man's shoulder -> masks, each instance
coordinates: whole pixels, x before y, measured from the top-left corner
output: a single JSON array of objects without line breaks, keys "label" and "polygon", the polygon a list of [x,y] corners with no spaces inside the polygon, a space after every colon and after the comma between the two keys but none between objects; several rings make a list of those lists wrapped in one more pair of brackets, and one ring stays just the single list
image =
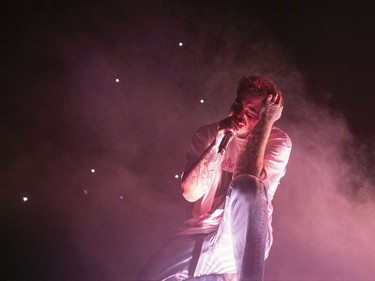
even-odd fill
[{"label": "man's shoulder", "polygon": [[279,128],[274,126],[271,131],[269,139],[271,141],[280,141],[284,142],[286,146],[291,147],[292,145],[291,139],[290,138],[286,132]]},{"label": "man's shoulder", "polygon": [[218,128],[218,124],[214,123],[212,124],[205,125],[196,130],[196,134],[208,136],[215,136],[217,133]]}]

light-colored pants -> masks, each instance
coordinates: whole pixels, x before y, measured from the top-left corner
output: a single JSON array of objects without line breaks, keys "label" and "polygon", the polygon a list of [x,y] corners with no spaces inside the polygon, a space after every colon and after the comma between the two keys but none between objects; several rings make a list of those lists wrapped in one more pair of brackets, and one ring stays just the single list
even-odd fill
[{"label": "light-colored pants", "polygon": [[203,281],[226,280],[226,276],[214,271],[210,271],[210,265],[207,266],[208,270],[203,272],[201,276],[196,277],[195,271],[198,259],[204,253],[211,250],[215,251],[215,245],[206,242],[211,241],[218,243],[225,237],[231,236],[232,245],[228,245],[234,258],[234,268],[233,269],[236,273],[236,279],[240,281],[257,280],[263,280],[264,270],[265,249],[268,229],[267,200],[265,187],[259,179],[250,175],[240,175],[233,180],[229,189],[226,204],[224,218],[218,230],[210,234],[199,234],[179,236],[170,241],[154,255],[146,265],[140,275],[138,280],[196,280]]}]

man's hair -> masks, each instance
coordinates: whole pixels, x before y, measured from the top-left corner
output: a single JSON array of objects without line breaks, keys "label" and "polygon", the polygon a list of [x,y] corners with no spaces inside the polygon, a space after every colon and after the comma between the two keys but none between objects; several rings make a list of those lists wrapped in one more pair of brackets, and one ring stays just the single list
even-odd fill
[{"label": "man's hair", "polygon": [[245,94],[249,94],[263,98],[265,98],[269,95],[273,95],[274,96],[277,92],[282,97],[282,93],[278,90],[276,85],[269,79],[264,77],[256,76],[250,76],[248,77],[243,77],[239,80],[238,84],[237,93],[237,97],[239,97]]}]

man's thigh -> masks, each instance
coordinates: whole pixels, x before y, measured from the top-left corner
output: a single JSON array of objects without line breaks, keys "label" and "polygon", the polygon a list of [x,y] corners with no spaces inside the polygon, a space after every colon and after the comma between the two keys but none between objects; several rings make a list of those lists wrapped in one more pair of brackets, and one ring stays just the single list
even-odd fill
[{"label": "man's thigh", "polygon": [[181,277],[185,275],[187,276],[192,259],[194,251],[199,243],[199,241],[203,241],[205,234],[196,234],[192,235],[187,235],[176,237],[171,240],[166,244],[157,252],[153,255],[143,269],[139,276],[139,280],[178,280],[177,276],[181,275]]}]

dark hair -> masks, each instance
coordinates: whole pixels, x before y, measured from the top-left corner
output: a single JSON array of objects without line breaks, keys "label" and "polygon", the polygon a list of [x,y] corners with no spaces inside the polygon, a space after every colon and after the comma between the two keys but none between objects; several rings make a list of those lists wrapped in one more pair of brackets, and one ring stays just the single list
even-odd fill
[{"label": "dark hair", "polygon": [[237,97],[239,97],[245,94],[249,94],[263,98],[265,98],[269,95],[273,95],[274,96],[277,92],[282,97],[282,93],[278,90],[276,85],[269,79],[264,77],[256,76],[250,76],[248,77],[243,77],[239,80],[238,84],[237,93]]}]

